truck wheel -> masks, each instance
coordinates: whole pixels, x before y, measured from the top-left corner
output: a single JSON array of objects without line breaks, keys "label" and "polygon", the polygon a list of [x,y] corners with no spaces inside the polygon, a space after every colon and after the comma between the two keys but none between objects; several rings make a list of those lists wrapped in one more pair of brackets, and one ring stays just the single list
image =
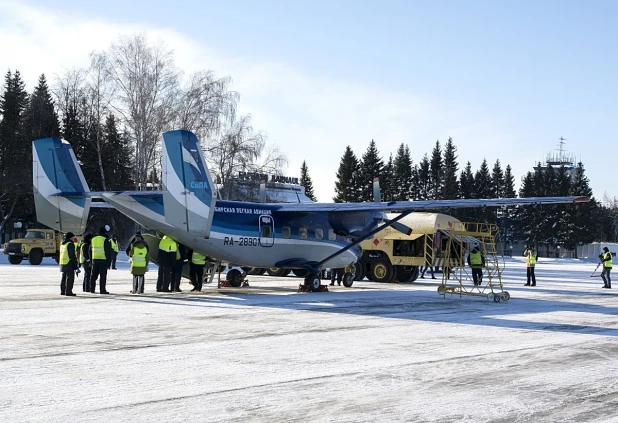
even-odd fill
[{"label": "truck wheel", "polygon": [[372,264],[370,271],[371,279],[377,282],[385,282],[389,281],[393,278],[393,274],[394,270],[390,262],[379,260]]},{"label": "truck wheel", "polygon": [[359,281],[363,280],[365,278],[367,271],[367,267],[365,263],[365,262],[360,259],[355,263],[355,269],[354,280]]},{"label": "truck wheel", "polygon": [[56,253],[54,256],[54,260],[55,260],[58,265],[60,261],[59,254],[59,253]]},{"label": "truck wheel", "polygon": [[418,275],[418,266],[414,266],[407,269],[403,266],[395,266],[396,272],[396,279],[400,282],[413,282],[417,279]]},{"label": "truck wheel", "polygon": [[12,255],[8,257],[10,264],[18,265],[22,262],[23,258],[22,256],[16,256]]},{"label": "truck wheel", "polygon": [[40,265],[42,261],[43,257],[43,252],[39,249],[35,249],[30,252],[28,260],[31,265]]}]

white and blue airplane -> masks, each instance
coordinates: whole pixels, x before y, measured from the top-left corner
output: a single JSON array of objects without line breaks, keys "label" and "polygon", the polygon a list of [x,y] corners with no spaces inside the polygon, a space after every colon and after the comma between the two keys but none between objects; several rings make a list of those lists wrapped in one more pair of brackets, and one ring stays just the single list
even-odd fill
[{"label": "white and blue airplane", "polygon": [[[175,130],[163,134],[162,155],[162,191],[90,192],[70,144],[58,138],[41,139],[33,142],[33,173],[34,195],[38,222],[63,232],[84,233],[90,207],[111,206],[146,228],[168,235],[190,248],[217,259],[240,265],[261,268],[280,268],[307,269],[305,284],[315,291],[319,289],[321,270],[325,268],[340,268],[354,264],[362,255],[360,243],[388,225],[407,234],[414,230],[397,221],[414,211],[469,207],[493,207],[538,204],[580,203],[590,201],[587,196],[486,199],[475,199],[342,203],[256,203],[218,200],[215,186],[208,170],[197,137],[188,130]],[[239,285],[243,275],[231,275],[232,285]],[[400,212],[396,219],[388,219],[386,212]],[[103,199],[104,203],[91,202],[93,198]]]}]

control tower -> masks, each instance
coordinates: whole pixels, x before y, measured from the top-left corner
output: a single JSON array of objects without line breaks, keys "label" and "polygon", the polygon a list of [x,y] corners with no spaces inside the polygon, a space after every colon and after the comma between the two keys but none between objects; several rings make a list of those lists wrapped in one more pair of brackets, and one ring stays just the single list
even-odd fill
[{"label": "control tower", "polygon": [[576,171],[575,156],[567,152],[564,148],[564,146],[566,139],[560,136],[559,141],[558,148],[552,152],[547,154],[545,164],[538,163],[534,168],[535,171],[540,170],[545,171],[550,164],[552,168],[557,169],[561,167],[565,167],[570,178],[572,181],[575,177]]}]

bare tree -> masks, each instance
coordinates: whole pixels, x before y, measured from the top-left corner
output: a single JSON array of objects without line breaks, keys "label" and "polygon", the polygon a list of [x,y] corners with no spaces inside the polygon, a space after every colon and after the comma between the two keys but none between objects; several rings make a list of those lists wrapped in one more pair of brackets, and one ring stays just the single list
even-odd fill
[{"label": "bare tree", "polygon": [[62,75],[55,75],[54,82],[52,90],[55,100],[59,117],[62,121],[69,113],[69,110],[78,111],[86,95],[86,79],[88,72],[86,69],[81,69],[74,68],[66,70]]},{"label": "bare tree", "polygon": [[179,92],[174,123],[175,128],[192,130],[201,139],[207,139],[219,132],[226,118],[234,116],[239,95],[228,90],[231,81],[230,77],[216,78],[214,71],[198,71],[190,77],[186,87]]},{"label": "bare tree", "polygon": [[249,114],[236,119],[232,116],[226,128],[219,139],[213,141],[206,147],[207,159],[210,163],[210,168],[214,170],[221,185],[221,194],[224,199],[229,199],[233,189],[232,179],[239,171],[266,173],[279,173],[282,166],[287,165],[287,158],[275,147],[266,147],[265,136],[260,133],[255,133],[251,124],[251,118]]},{"label": "bare tree", "polygon": [[135,179],[138,188],[144,186],[147,180],[149,171],[156,162],[157,148],[160,134],[170,127],[174,119],[175,102],[179,94],[179,79],[180,73],[174,65],[173,52],[160,43],[153,46],[149,44],[147,38],[144,34],[127,37],[123,37],[111,46],[107,54],[109,62],[108,75],[117,88],[115,109],[123,118],[124,123],[129,129],[134,139],[135,145],[136,172]]}]

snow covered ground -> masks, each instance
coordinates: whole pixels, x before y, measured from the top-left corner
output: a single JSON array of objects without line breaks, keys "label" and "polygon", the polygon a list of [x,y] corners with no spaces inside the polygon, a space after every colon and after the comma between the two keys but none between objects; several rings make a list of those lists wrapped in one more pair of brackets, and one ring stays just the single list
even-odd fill
[{"label": "snow covered ground", "polygon": [[618,421],[618,305],[618,281],[612,291],[601,289],[601,278],[590,277],[597,263],[543,258],[537,266],[538,287],[524,287],[525,267],[521,259],[508,259],[503,280],[512,297],[508,302],[495,303],[479,297],[440,297],[431,278],[410,284],[355,283],[352,289],[336,287],[327,293],[295,293],[300,278],[249,277],[251,287],[242,289],[207,287],[204,293],[188,293],[189,285],[183,280],[183,294],[155,294],[156,271],[147,274],[147,295],[131,296],[127,257],[120,255],[119,270],[111,271],[107,289],[115,295],[84,294],[77,288],[77,298],[59,296],[59,268],[48,258],[39,266],[7,264],[6,256],[0,255],[0,422],[277,422],[281,421],[356,422],[390,421],[403,422],[493,422]]}]

